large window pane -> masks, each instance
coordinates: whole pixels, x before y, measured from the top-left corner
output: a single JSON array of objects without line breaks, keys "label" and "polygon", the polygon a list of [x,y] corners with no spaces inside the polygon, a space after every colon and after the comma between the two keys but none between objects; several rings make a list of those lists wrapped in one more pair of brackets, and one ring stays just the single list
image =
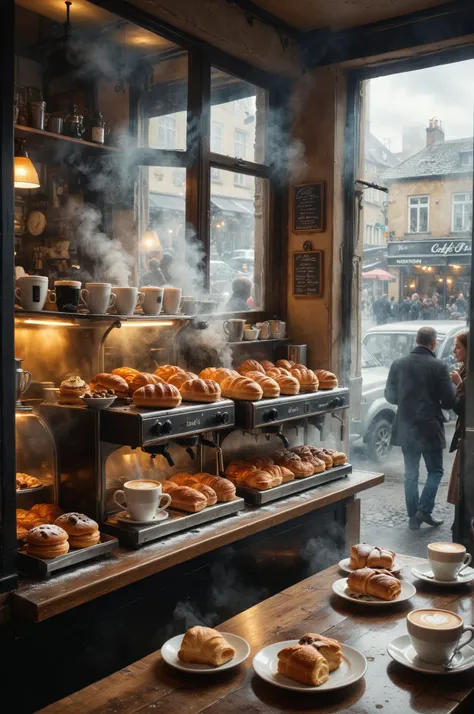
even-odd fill
[{"label": "large window pane", "polygon": [[267,95],[266,91],[252,84],[243,81],[229,74],[213,68],[211,76],[211,151],[255,163],[263,163],[265,159],[265,127],[267,100]]},{"label": "large window pane", "polygon": [[221,308],[231,313],[264,308],[264,262],[268,207],[268,180],[220,169],[220,183],[211,182],[211,235],[210,284],[211,292],[217,299]]}]

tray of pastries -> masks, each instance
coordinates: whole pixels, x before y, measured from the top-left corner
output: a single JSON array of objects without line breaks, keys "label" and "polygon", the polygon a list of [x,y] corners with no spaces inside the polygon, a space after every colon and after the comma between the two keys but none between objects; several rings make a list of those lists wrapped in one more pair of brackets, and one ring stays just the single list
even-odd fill
[{"label": "tray of pastries", "polygon": [[271,456],[254,457],[249,459],[231,462],[225,470],[225,475],[236,487],[237,494],[253,505],[261,505],[314,487],[346,476],[352,472],[352,466],[348,464],[346,455],[342,452],[330,449],[307,446],[298,446],[291,449],[281,449]]},{"label": "tray of pastries", "polygon": [[[296,363],[290,360],[279,360],[275,363],[267,360],[260,361],[249,359],[243,362],[222,387],[225,392],[224,396],[252,401],[256,401],[262,398],[268,399],[283,396],[294,396],[301,393],[313,393],[319,390],[333,389],[339,386],[336,375],[326,370],[313,370],[302,364]],[[243,380],[249,380],[260,387],[261,396],[254,396],[260,393]],[[237,379],[240,374],[241,380]]]},{"label": "tray of pastries", "polygon": [[29,475],[25,473],[17,472],[16,475],[16,492],[19,493],[37,491],[43,488],[44,484],[37,478],[33,476]]},{"label": "tray of pastries", "polygon": [[[74,512],[64,513],[54,504],[38,504],[34,507],[42,506],[43,519],[38,523],[28,528],[32,519],[28,520],[27,516],[21,519],[17,510],[17,533],[19,528],[26,530],[26,534],[20,533],[21,537],[25,544],[19,549],[17,557],[19,570],[24,574],[42,579],[50,577],[53,573],[83,562],[91,560],[109,553],[118,545],[117,538],[100,532],[98,524],[94,520],[83,514]],[[33,515],[37,512],[32,509]]]}]

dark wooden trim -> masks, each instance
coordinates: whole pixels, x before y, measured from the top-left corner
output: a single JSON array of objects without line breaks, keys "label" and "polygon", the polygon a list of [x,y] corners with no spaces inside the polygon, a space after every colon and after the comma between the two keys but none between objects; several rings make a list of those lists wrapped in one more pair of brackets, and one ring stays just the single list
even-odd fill
[{"label": "dark wooden trim", "polygon": [[[227,4],[232,5],[240,9],[244,14],[249,25],[252,26],[255,19],[292,38],[298,40],[301,38],[302,32],[296,28],[288,24],[278,17],[266,10],[250,0],[226,0]],[[284,48],[286,45],[283,37],[282,41]]]},{"label": "dark wooden trim", "polygon": [[271,174],[271,171],[269,167],[263,164],[259,164],[241,159],[211,152],[209,154],[209,162],[210,166],[238,173],[255,176],[263,178],[270,178]]},{"label": "dark wooden trim", "polygon": [[0,361],[1,367],[0,392],[0,592],[11,588],[15,585],[16,525],[15,445],[15,426],[14,311],[14,191],[13,183],[14,125],[13,109],[14,97],[14,0],[3,0],[2,5],[2,19],[0,33],[0,144],[2,148],[2,157],[0,171]]},{"label": "dark wooden trim", "polygon": [[384,54],[426,44],[445,41],[465,36],[474,33],[474,5],[471,0],[457,0],[439,6],[378,22],[341,31],[317,30],[306,33],[301,40],[303,61],[306,67],[313,67]]}]

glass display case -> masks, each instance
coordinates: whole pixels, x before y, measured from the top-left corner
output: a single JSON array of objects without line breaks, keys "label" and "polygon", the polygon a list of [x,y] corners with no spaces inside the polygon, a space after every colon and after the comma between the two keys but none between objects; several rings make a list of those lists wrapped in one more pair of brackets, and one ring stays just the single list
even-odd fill
[{"label": "glass display case", "polygon": [[32,410],[16,411],[15,417],[16,445],[16,483],[17,507],[29,511],[36,503],[57,503],[58,493],[57,465],[56,450],[54,439],[44,419],[38,414]]}]

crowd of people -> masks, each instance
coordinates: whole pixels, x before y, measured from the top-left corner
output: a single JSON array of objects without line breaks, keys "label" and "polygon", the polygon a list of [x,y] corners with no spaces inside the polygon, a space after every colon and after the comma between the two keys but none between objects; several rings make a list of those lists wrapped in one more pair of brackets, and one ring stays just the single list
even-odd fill
[{"label": "crowd of people", "polygon": [[447,302],[443,304],[442,296],[435,290],[425,295],[414,293],[410,296],[400,297],[398,301],[393,297],[389,300],[387,295],[370,296],[365,288],[362,293],[362,310],[365,315],[373,318],[377,325],[381,325],[393,322],[413,320],[422,320],[457,319],[465,317],[468,311],[468,302],[462,293],[450,296]]}]

